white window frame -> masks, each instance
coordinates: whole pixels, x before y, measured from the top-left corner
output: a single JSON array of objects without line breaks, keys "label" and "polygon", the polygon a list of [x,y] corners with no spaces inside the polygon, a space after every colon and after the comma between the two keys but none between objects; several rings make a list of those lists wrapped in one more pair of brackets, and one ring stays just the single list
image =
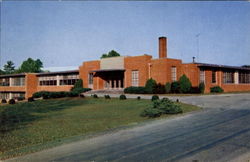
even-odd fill
[{"label": "white window frame", "polygon": [[131,76],[132,82],[132,86],[137,87],[139,86],[139,71],[137,70],[133,70],[132,73],[132,78]]},{"label": "white window frame", "polygon": [[200,70],[200,76],[199,74],[200,83],[204,83],[205,85],[205,70]]},{"label": "white window frame", "polygon": [[177,81],[177,70],[176,66],[172,66],[171,69],[171,78],[172,82]]}]

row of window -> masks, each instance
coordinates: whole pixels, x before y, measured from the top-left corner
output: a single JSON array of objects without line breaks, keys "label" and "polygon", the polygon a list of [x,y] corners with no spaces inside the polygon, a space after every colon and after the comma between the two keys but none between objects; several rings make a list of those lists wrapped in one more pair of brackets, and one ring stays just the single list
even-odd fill
[{"label": "row of window", "polygon": [[[223,83],[227,84],[231,84],[237,82],[234,80],[238,79],[238,83],[244,84],[242,83],[248,83],[246,84],[250,83],[250,72],[239,72],[238,74],[238,78],[235,78],[235,72],[231,71],[224,71],[223,74]],[[206,71],[202,70],[200,72],[200,82],[205,82],[205,72]],[[216,71],[212,71],[212,81],[210,82],[215,83],[217,82],[217,80]]]},{"label": "row of window", "polygon": [[19,97],[25,97],[25,93],[23,92],[9,92],[11,93],[7,92],[0,92],[0,99],[12,99],[10,98],[15,99],[17,99]]},{"label": "row of window", "polygon": [[79,75],[75,74],[71,75],[67,75],[53,76],[48,76],[40,77],[38,78],[39,82],[39,85],[42,86],[56,86],[57,84],[57,80],[59,81],[59,85],[74,85],[79,79]]},{"label": "row of window", "polygon": [[18,77],[16,78],[1,78],[0,81],[0,86],[24,86],[25,84],[25,77]]}]

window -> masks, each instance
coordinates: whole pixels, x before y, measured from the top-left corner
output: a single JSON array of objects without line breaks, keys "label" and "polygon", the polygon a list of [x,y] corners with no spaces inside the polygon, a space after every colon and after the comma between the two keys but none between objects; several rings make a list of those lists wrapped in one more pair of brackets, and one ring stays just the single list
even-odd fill
[{"label": "window", "polygon": [[23,92],[17,93],[13,92],[15,93],[11,93],[13,99],[17,99],[19,97],[25,97],[25,93]]},{"label": "window", "polygon": [[0,86],[10,86],[10,79],[8,78],[1,78],[0,81]]},{"label": "window", "polygon": [[72,74],[68,75],[60,75],[59,78],[60,85],[74,85],[79,79],[79,75],[77,74]]},{"label": "window", "polygon": [[132,70],[132,86],[136,86],[135,87],[139,86],[139,71],[138,70],[134,70],[133,72]]},{"label": "window", "polygon": [[171,67],[171,77],[172,81],[176,81],[177,79],[177,71],[176,67]]},{"label": "window", "polygon": [[17,78],[12,78],[11,81],[12,82],[11,85],[14,86],[24,86],[25,84],[25,77],[19,77]]},{"label": "window", "polygon": [[57,80],[56,76],[43,76],[45,77],[40,77],[38,78],[39,82],[39,85],[42,86],[53,86],[57,85]]},{"label": "window", "polygon": [[216,83],[216,71],[214,69],[212,72],[212,83]]},{"label": "window", "polygon": [[234,72],[230,71],[224,71],[223,74],[223,83],[234,83]]},{"label": "window", "polygon": [[250,72],[239,72],[239,83],[250,83]]},{"label": "window", "polygon": [[200,70],[200,83],[205,83],[205,71],[204,70]]},{"label": "window", "polygon": [[89,73],[88,82],[88,84],[92,85],[93,83],[93,73]]},{"label": "window", "polygon": [[3,99],[9,99],[10,95],[9,97],[9,93],[3,92],[0,93],[0,98]]}]

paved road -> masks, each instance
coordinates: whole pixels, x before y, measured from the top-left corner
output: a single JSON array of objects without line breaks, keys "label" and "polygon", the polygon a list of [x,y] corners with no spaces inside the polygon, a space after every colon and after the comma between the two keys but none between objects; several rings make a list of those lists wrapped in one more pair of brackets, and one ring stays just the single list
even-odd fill
[{"label": "paved road", "polygon": [[[189,161],[246,161],[250,159],[250,94],[227,94],[216,96],[198,96],[178,97],[181,101],[198,105],[201,105],[205,108],[201,111],[193,113],[167,120],[160,120],[145,124],[132,128],[115,132],[74,143],[68,144],[47,150],[17,158],[11,160],[16,161],[103,161]],[[171,98],[176,100],[176,97]]]}]

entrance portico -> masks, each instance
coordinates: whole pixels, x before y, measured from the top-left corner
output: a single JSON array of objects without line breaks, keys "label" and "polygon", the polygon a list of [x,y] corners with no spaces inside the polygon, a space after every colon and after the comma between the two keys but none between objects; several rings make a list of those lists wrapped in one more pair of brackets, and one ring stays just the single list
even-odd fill
[{"label": "entrance portico", "polygon": [[96,70],[92,71],[94,74],[94,78],[97,77],[103,81],[96,84],[104,84],[102,85],[98,85],[98,87],[104,87],[102,88],[104,89],[120,89],[124,88],[124,69],[105,69],[101,70]]}]

